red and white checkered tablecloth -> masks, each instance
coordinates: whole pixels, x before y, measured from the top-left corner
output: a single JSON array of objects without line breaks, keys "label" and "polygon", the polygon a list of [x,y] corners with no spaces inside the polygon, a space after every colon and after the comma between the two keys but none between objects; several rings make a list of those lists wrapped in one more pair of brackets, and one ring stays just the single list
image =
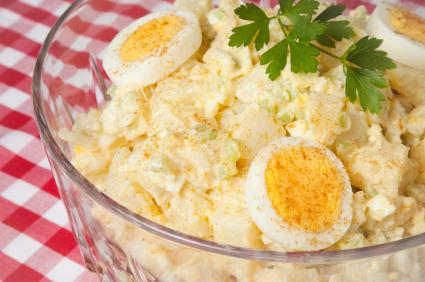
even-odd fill
[{"label": "red and white checkered tablecloth", "polygon": [[35,122],[32,118],[31,87],[32,72],[39,49],[50,28],[72,1],[56,0],[0,0],[0,281],[10,282],[43,281],[97,281],[96,276],[85,269],[80,253],[69,228],[65,209],[59,197],[37,130]]},{"label": "red and white checkered tablecloth", "polygon": [[[32,118],[31,87],[32,72],[39,49],[50,28],[72,1],[68,0],[0,0],[0,281],[11,282],[56,281],[97,281],[96,276],[85,269],[72,233],[69,228],[66,213],[50,171],[49,165],[42,146],[35,122]],[[125,0],[142,6],[147,11],[158,7],[167,0]],[[113,4],[114,0],[99,0],[100,8]],[[349,4],[359,3],[361,0],[345,0]],[[425,0],[410,0],[419,3],[424,3]]]}]

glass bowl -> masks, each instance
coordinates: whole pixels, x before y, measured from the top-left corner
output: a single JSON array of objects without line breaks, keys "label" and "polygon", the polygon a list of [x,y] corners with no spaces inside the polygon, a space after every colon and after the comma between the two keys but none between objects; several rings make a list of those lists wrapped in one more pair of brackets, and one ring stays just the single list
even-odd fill
[{"label": "glass bowl", "polygon": [[[88,269],[97,273],[102,281],[307,281],[346,281],[425,281],[425,233],[397,241],[358,249],[335,251],[305,252],[282,252],[262,251],[215,243],[181,233],[151,221],[129,210],[104,194],[77,171],[70,161],[71,151],[69,145],[58,137],[60,128],[70,128],[77,113],[102,105],[107,98],[104,94],[109,82],[100,66],[103,52],[108,43],[119,30],[148,12],[166,9],[171,5],[168,1],[150,0],[77,0],[67,9],[49,33],[36,63],[33,80],[33,100],[36,119],[55,179],[68,213],[69,219]],[[373,7],[372,2],[359,1],[369,9]],[[355,1],[345,1],[352,8],[357,5]]]}]

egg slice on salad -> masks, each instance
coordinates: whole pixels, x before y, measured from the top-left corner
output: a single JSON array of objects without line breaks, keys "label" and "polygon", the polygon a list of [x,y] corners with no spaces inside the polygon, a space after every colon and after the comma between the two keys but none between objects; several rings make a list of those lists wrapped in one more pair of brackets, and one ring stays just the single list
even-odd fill
[{"label": "egg slice on salad", "polygon": [[369,34],[384,40],[380,48],[388,53],[391,58],[398,62],[412,67],[418,69],[425,70],[425,14],[420,15],[409,11],[400,7],[392,5],[388,3],[383,2],[377,5],[368,22],[366,29]]},{"label": "egg slice on salad", "polygon": [[346,232],[351,224],[352,214],[352,190],[348,176],[341,162],[330,150],[318,143],[302,139],[290,137],[284,137],[273,142],[259,152],[252,163],[248,173],[245,190],[245,194],[250,216],[261,231],[270,239],[283,245],[287,250],[302,251],[320,250],[329,247],[340,239]]},{"label": "egg slice on salad", "polygon": [[196,17],[193,13],[186,11],[168,11],[162,12],[152,13],[137,20],[129,25],[116,35],[108,47],[103,62],[103,67],[113,83],[119,86],[125,85],[130,87],[135,86],[146,86],[154,83],[169,75],[182,65],[197,51],[201,44],[202,38],[200,26]]}]

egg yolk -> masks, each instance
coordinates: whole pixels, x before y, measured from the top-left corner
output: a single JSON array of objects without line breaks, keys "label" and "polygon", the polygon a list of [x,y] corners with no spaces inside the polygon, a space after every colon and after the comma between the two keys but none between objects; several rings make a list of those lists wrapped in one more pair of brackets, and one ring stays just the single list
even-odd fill
[{"label": "egg yolk", "polygon": [[120,59],[125,62],[133,62],[144,58],[150,55],[156,51],[161,52],[165,52],[168,45],[175,35],[183,29],[186,24],[185,19],[179,16],[171,15],[154,19],[141,26],[129,36],[119,50]]},{"label": "egg yolk", "polygon": [[268,196],[276,212],[285,222],[289,224],[310,232],[321,232],[329,229],[335,222],[340,212],[341,195],[344,185],[343,178],[334,163],[327,157],[322,149],[309,147],[294,146],[283,149],[273,155],[269,161],[265,173],[266,186]]},{"label": "egg yolk", "polygon": [[392,8],[390,12],[390,22],[392,27],[395,32],[402,34],[411,39],[425,45],[425,19],[420,17],[413,13],[407,10],[400,8]]}]

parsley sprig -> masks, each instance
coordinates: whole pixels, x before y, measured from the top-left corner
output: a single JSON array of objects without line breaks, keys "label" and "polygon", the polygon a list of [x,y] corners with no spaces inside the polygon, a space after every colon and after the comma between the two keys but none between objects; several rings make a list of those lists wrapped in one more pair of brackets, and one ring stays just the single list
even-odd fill
[{"label": "parsley sprig", "polygon": [[336,20],[344,11],[346,6],[340,5],[331,5],[315,16],[320,3],[316,0],[280,0],[277,14],[270,17],[259,7],[251,3],[241,5],[235,10],[236,16],[251,23],[234,28],[228,44],[233,47],[248,46],[253,41],[257,52],[269,43],[270,39],[269,23],[273,20],[277,20],[284,35],[283,39],[267,50],[260,57],[260,64],[267,65],[266,72],[271,80],[277,79],[286,65],[290,56],[291,71],[295,73],[313,73],[317,71],[319,64],[317,56],[322,52],[336,59],[342,64],[346,77],[345,93],[349,100],[354,103],[358,99],[363,110],[373,113],[380,113],[385,97],[380,90],[388,86],[384,76],[385,70],[396,68],[395,63],[387,57],[387,53],[377,49],[381,45],[382,40],[366,36],[351,45],[341,57],[327,50],[335,48],[335,42],[353,37],[355,33],[347,20]]}]

